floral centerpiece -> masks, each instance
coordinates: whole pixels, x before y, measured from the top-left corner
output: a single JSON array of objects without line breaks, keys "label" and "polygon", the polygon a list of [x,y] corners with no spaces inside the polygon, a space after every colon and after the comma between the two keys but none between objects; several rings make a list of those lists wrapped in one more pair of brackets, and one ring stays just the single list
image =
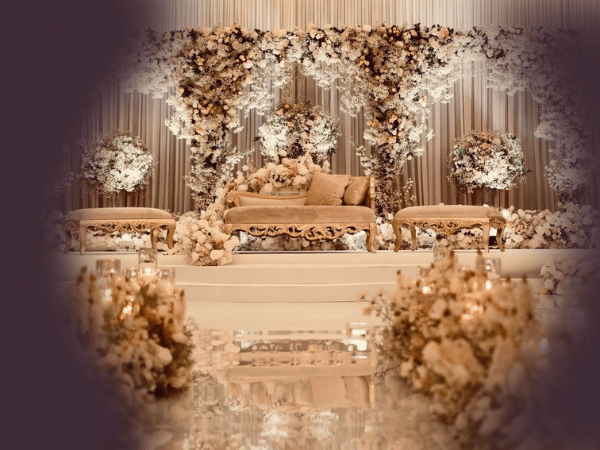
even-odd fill
[{"label": "floral centerpiece", "polygon": [[81,177],[87,181],[100,193],[106,195],[111,195],[123,192],[134,192],[144,188],[148,182],[153,170],[153,158],[152,154],[139,137],[126,133],[100,134],[94,141],[84,147],[81,163]]},{"label": "floral centerpiece", "polygon": [[276,158],[280,151],[285,151],[288,158],[293,159],[301,157],[309,153],[315,162],[325,161],[335,151],[335,147],[340,134],[339,127],[328,114],[324,113],[320,107],[308,103],[302,104],[291,104],[283,103],[267,116],[266,121],[258,130],[262,148],[262,153],[270,158]]},{"label": "floral centerpiece", "polygon": [[534,300],[526,281],[516,284],[508,280],[492,279],[478,263],[476,270],[459,266],[453,253],[449,251],[444,257],[432,263],[425,274],[412,281],[398,275],[398,289],[392,294],[382,293],[372,297],[365,313],[374,313],[383,319],[382,348],[385,355],[399,366],[399,373],[414,389],[432,396],[436,401],[435,412],[446,421],[453,424],[466,439],[510,434],[512,420],[517,416],[522,406],[519,396],[526,387],[529,367],[539,355],[537,342],[540,326],[533,314]]},{"label": "floral centerpiece", "polygon": [[528,170],[524,168],[524,156],[518,139],[512,133],[503,134],[496,132],[482,131],[468,134],[456,140],[447,162],[449,181],[456,185],[458,192],[465,193],[472,193],[475,189],[486,188],[492,190],[505,190],[513,188],[523,181]]},{"label": "floral centerpiece", "polygon": [[173,284],[161,281],[154,277],[135,279],[120,276],[106,277],[97,277],[93,274],[88,275],[84,266],[74,285],[69,286],[66,294],[67,324],[74,336],[73,340],[86,366],[97,380],[101,390],[114,404],[118,412],[129,425],[125,428],[137,435],[135,439],[141,439],[156,432],[157,424],[172,417],[179,417],[179,426],[184,426],[184,418],[176,405],[176,400],[185,394],[191,384],[192,347],[191,333],[185,323],[185,299],[183,290]]}]

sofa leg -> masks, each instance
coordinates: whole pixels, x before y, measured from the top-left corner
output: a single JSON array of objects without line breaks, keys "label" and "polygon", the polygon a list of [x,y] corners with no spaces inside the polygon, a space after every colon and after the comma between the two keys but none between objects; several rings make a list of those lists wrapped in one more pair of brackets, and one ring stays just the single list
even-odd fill
[{"label": "sofa leg", "polygon": [[375,247],[375,243],[376,233],[377,231],[376,224],[369,224],[369,229],[367,241],[367,247],[368,251],[374,253],[376,252]]}]

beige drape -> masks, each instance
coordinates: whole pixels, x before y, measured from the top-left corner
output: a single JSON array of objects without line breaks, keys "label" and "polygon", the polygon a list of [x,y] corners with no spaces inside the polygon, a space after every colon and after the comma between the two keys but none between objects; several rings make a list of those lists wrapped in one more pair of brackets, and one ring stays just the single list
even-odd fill
[{"label": "beige drape", "polygon": [[[226,26],[238,22],[242,27],[269,30],[303,28],[310,22],[320,26],[330,24],[338,26],[371,24],[426,25],[440,24],[462,30],[485,24],[548,26],[577,29],[584,34],[599,20],[600,10],[597,0],[402,0],[146,0],[138,5],[137,22],[130,24],[131,30],[151,28],[160,32],[188,27]],[[533,170],[522,187],[501,194],[497,205],[537,209],[557,207],[555,195],[548,187],[543,168],[548,164],[548,143],[533,137],[538,115],[538,106],[526,91],[512,96],[488,88],[483,77],[461,79],[454,87],[454,97],[449,103],[433,105],[430,124],[436,135],[427,145],[425,155],[408,162],[401,186],[408,176],[414,180],[418,204],[477,202],[478,198],[458,199],[446,177],[446,156],[455,138],[474,130],[496,130],[515,133],[521,140],[527,167]],[[177,140],[163,123],[171,112],[164,99],[155,99],[137,92],[125,94],[115,84],[105,91],[95,94],[72,127],[68,144],[73,150],[68,161],[72,171],[77,171],[79,163],[78,139],[92,137],[96,132],[129,131],[140,136],[152,150],[157,162],[156,170],[146,191],[138,195],[121,196],[121,204],[159,207],[176,213],[194,209],[194,204],[183,177],[189,172],[188,149],[184,141]],[[363,145],[364,119],[351,117],[339,111],[339,97],[335,88],[324,90],[297,71],[293,92],[296,100],[319,104],[335,118],[339,118],[342,134],[332,161],[332,168],[335,173],[360,174],[361,169],[352,144]],[[63,209],[104,205],[106,201],[89,192],[85,185],[76,180],[60,202]],[[244,129],[232,137],[233,143],[243,150],[250,147],[264,118],[253,112],[243,121]],[[586,201],[596,202],[594,191]],[[260,155],[255,155],[256,164],[261,164]],[[276,91],[276,102],[281,94]]]}]

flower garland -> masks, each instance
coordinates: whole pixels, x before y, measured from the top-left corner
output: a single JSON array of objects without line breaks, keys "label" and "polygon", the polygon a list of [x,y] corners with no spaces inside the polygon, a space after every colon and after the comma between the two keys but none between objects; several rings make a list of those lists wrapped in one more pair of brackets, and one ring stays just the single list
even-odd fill
[{"label": "flower garland", "polygon": [[582,96],[570,78],[580,48],[573,33],[562,30],[507,28],[472,29],[466,34],[442,26],[402,28],[395,26],[337,28],[308,26],[306,31],[273,31],[247,30],[234,25],[227,28],[193,29],[162,34],[148,32],[146,40],[130,48],[131,58],[123,82],[128,90],[135,89],[159,95],[170,89],[157,86],[166,80],[175,89],[168,102],[175,108],[168,125],[177,136],[189,140],[192,146],[192,171],[188,181],[203,208],[214,199],[214,191],[223,181],[218,176],[235,163],[238,150],[226,146],[227,134],[239,128],[238,112],[256,108],[260,114],[270,109],[273,95],[268,80],[281,87],[291,80],[291,66],[300,62],[305,73],[315,78],[320,86],[327,88],[340,79],[342,109],[355,115],[362,107],[368,124],[364,137],[373,148],[361,158],[378,181],[377,208],[380,215],[393,210],[397,195],[391,183],[399,175],[405,161],[424,152],[421,139],[425,131],[431,102],[448,100],[455,80],[470,73],[469,68],[473,60],[483,67],[491,87],[513,92],[530,88],[535,99],[541,103],[541,118],[534,135],[556,142],[553,151],[556,157],[547,168],[549,185],[558,192],[563,202],[575,199],[590,181],[595,161],[590,153],[583,117]]},{"label": "flower garland", "polygon": [[[244,156],[228,144],[228,133],[240,130],[238,111],[248,112],[252,107],[263,113],[270,108],[273,95],[267,82],[272,78],[277,85],[286,83],[291,75],[286,55],[294,36],[283,32],[265,32],[242,29],[237,24],[229,28],[215,29],[193,29],[168,33],[158,40],[157,54],[161,55],[166,47],[174,50],[168,58],[155,57],[154,61],[161,67],[168,66],[160,72],[166,73],[170,84],[175,87],[175,94],[166,101],[174,108],[171,117],[166,123],[176,136],[191,143],[192,170],[187,179],[188,184],[196,195],[199,209],[205,208],[214,201],[216,189],[224,184],[221,175],[230,170]],[[244,92],[249,85],[249,93]]]},{"label": "flower garland", "polygon": [[562,202],[577,200],[579,194],[585,190],[593,176],[593,171],[598,161],[591,152],[587,130],[585,104],[587,94],[581,90],[582,85],[572,78],[580,70],[585,70],[580,66],[587,58],[579,35],[571,30],[539,28],[511,28],[489,27],[485,28],[474,28],[464,37],[461,57],[468,61],[475,60],[482,63],[490,87],[505,90],[510,94],[527,88],[536,101],[540,103],[540,117],[534,135],[539,138],[553,141],[555,145],[549,150],[555,157],[546,168],[549,184],[559,195]]},{"label": "flower garland", "polygon": [[[279,236],[270,238],[257,238],[242,234],[238,240],[223,233],[223,203],[214,203],[208,210],[199,213],[189,212],[178,217],[173,249],[169,249],[163,239],[167,236],[165,231],[159,236],[158,249],[171,254],[189,254],[191,264],[204,265],[223,265],[231,262],[233,249],[248,251],[304,250],[366,250],[366,235],[362,233],[344,236],[336,241],[310,241]],[[505,248],[514,249],[571,248],[600,248],[600,212],[587,205],[581,206],[570,202],[563,210],[554,212],[517,209],[513,207],[500,210],[507,222],[503,235]],[[308,160],[304,163],[282,157],[281,164],[268,163],[266,167],[257,170],[246,164],[235,179],[218,192],[222,202],[226,193],[235,190],[268,193],[284,190],[306,191],[314,173],[318,170],[329,171],[328,166],[311,165]],[[436,246],[451,249],[469,249],[482,247],[482,231],[478,228],[463,230],[451,235],[437,234],[431,230],[417,230],[418,239],[436,240]],[[88,246],[144,248],[150,246],[150,236],[146,233],[117,233],[89,232],[87,238]],[[52,210],[42,222],[44,249],[62,251],[65,245],[64,234],[59,222],[64,216],[59,210]],[[380,250],[394,250],[396,238],[391,225],[392,216],[377,218],[376,248]],[[402,226],[402,249],[410,249],[410,231]]]},{"label": "flower garland", "polygon": [[116,133],[112,134],[101,134],[91,143],[85,146],[81,161],[81,177],[87,181],[100,193],[106,195],[116,194],[123,191],[134,192],[144,188],[148,182],[153,170],[153,157],[151,152],[142,142],[139,137],[126,133]]},{"label": "flower garland", "polygon": [[[341,109],[353,115],[357,114],[362,106],[367,122],[364,137],[373,147],[370,155],[363,154],[361,160],[368,170],[377,180],[376,206],[378,214],[383,215],[392,211],[398,202],[398,192],[393,189],[392,181],[397,179],[406,160],[424,153],[421,138],[427,127],[426,120],[430,113],[430,102],[447,99],[449,90],[454,81],[453,30],[441,26],[425,27],[418,24],[411,29],[403,29],[396,26],[335,28],[329,27],[319,29],[310,24],[303,40],[303,68],[306,74],[315,78],[320,87],[329,88],[333,80],[339,78],[342,82]],[[427,138],[433,137],[430,131]]]},{"label": "flower garland", "polygon": [[414,389],[432,396],[436,400],[435,413],[455,426],[465,440],[481,437],[506,437],[512,421],[521,406],[519,402],[520,395],[526,391],[528,379],[540,354],[536,339],[541,328],[533,313],[533,297],[526,282],[515,284],[509,281],[492,280],[483,272],[459,266],[452,252],[431,264],[426,273],[413,281],[407,280],[399,274],[397,290],[391,294],[382,293],[372,297],[365,313],[374,313],[383,319],[382,350],[388,358],[398,364],[400,374]]},{"label": "flower garland", "polygon": [[524,181],[527,171],[524,167],[524,157],[519,141],[514,135],[495,132],[482,131],[470,133],[456,140],[447,162],[448,174],[448,180],[457,186],[457,191],[471,193],[476,189],[486,187],[493,190],[509,190]]},{"label": "flower garland", "polygon": [[185,299],[183,290],[169,283],[160,282],[155,278],[143,279],[131,279],[120,276],[106,278],[88,274],[85,266],[72,286],[66,291],[67,325],[72,332],[80,353],[105,394],[114,402],[124,420],[128,422],[127,430],[138,430],[138,437],[151,434],[158,421],[165,419],[164,414],[176,414],[176,410],[170,408],[170,403],[158,403],[159,400],[180,399],[191,385],[191,334],[184,323],[185,317]]},{"label": "flower garland", "polygon": [[284,103],[275,108],[273,112],[268,115],[264,124],[259,127],[259,136],[261,144],[261,153],[272,159],[277,157],[281,151],[285,151],[288,158],[293,159],[301,157],[309,153],[314,161],[319,162],[328,159],[335,150],[336,143],[341,133],[339,129],[328,114],[324,113],[319,106],[312,106],[308,102],[304,104],[291,104]]}]

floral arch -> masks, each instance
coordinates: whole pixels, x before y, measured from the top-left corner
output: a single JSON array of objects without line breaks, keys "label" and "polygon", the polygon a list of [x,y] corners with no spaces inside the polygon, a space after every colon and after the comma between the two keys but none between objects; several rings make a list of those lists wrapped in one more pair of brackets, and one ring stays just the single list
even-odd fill
[{"label": "floral arch", "polygon": [[395,26],[337,28],[308,26],[306,30],[286,31],[245,30],[236,25],[226,28],[190,29],[159,34],[149,31],[134,44],[121,80],[126,89],[162,96],[168,93],[173,113],[167,124],[175,135],[190,142],[192,169],[187,179],[201,210],[214,201],[216,189],[226,181],[232,169],[247,153],[232,147],[228,139],[229,133],[240,129],[240,114],[247,114],[253,108],[262,114],[272,109],[274,95],[271,85],[282,87],[291,80],[293,67],[296,63],[323,88],[330,88],[334,80],[341,80],[341,108],[352,115],[364,111],[367,127],[364,136],[372,150],[361,152],[361,164],[378,180],[377,209],[380,214],[393,210],[399,194],[391,187],[407,160],[424,152],[423,136],[432,137],[426,125],[431,103],[450,100],[453,83],[461,77],[471,76],[473,68],[486,71],[489,86],[513,93],[527,88],[541,105],[539,124],[535,132],[536,137],[554,141],[554,159],[547,168],[548,181],[563,201],[576,198],[589,182],[593,167],[577,84],[570,83],[576,36],[567,31],[539,29],[473,29],[466,33],[439,26],[425,27],[418,24],[406,29]]}]

